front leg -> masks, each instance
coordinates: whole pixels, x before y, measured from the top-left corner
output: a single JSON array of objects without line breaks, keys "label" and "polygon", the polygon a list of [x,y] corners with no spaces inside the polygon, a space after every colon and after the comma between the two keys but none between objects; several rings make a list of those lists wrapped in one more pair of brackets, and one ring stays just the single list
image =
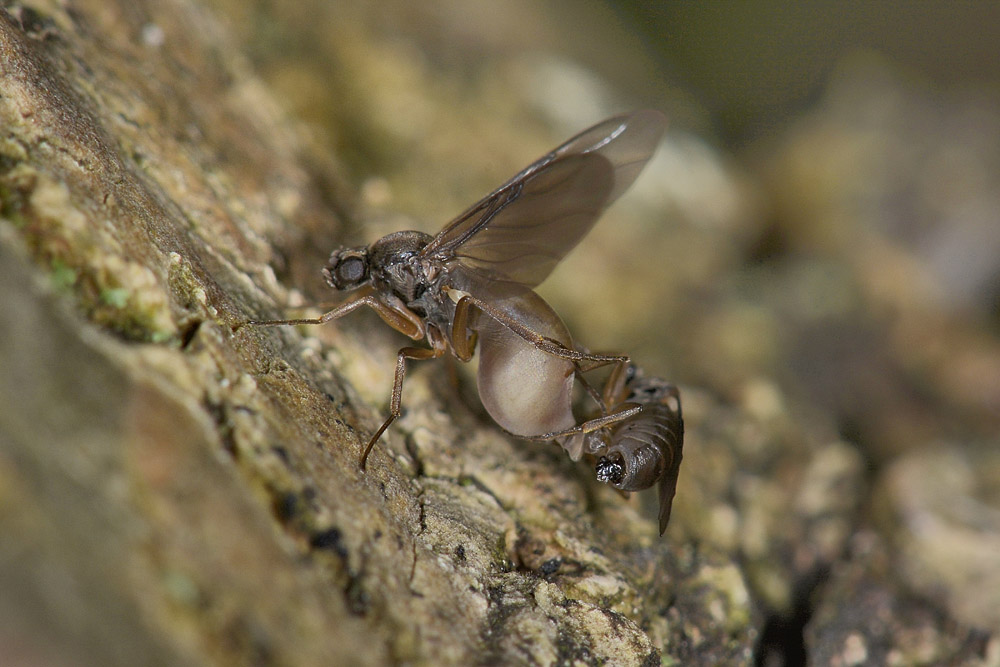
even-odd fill
[{"label": "front leg", "polygon": [[307,325],[320,325],[339,318],[363,306],[371,307],[386,324],[414,340],[420,340],[425,337],[426,329],[423,320],[409,309],[396,297],[385,299],[368,293],[359,295],[316,318],[305,318],[274,320],[250,320],[246,324],[256,326]]}]

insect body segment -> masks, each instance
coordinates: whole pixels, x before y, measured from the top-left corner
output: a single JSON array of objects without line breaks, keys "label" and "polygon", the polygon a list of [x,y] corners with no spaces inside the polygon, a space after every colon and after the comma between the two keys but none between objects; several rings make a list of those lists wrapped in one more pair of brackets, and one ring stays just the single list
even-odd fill
[{"label": "insect body segment", "polygon": [[592,431],[586,435],[585,449],[597,459],[595,466],[597,479],[622,491],[640,491],[659,483],[659,527],[661,536],[668,524],[682,457],[684,428],[679,390],[675,386],[655,377],[646,377],[633,364],[625,367],[623,379],[612,376],[608,384],[617,383],[607,400],[612,408],[629,404],[641,406],[641,411],[604,429]]},{"label": "insect body segment", "polygon": [[578,364],[577,371],[582,383],[600,408],[599,414],[565,431],[545,434],[532,439],[551,439],[561,444],[574,461],[585,455],[594,461],[597,480],[606,483],[623,492],[640,491],[659,483],[659,527],[661,536],[669,521],[682,455],[684,430],[680,394],[677,387],[659,378],[645,376],[639,367],[628,361],[616,364],[600,395],[581,377],[588,368]]},{"label": "insect body segment", "polygon": [[[569,333],[562,321],[543,299],[532,291],[520,292],[505,295],[493,285],[488,307],[496,312],[492,316],[478,309],[475,326],[478,333],[479,361],[477,384],[481,401],[494,420],[508,432],[522,437],[570,428],[576,423],[572,410],[572,394],[574,383],[574,361],[548,351],[538,345],[545,343],[572,351],[572,341]],[[466,302],[473,306],[472,297],[466,297]],[[529,340],[523,334],[539,337]]]}]

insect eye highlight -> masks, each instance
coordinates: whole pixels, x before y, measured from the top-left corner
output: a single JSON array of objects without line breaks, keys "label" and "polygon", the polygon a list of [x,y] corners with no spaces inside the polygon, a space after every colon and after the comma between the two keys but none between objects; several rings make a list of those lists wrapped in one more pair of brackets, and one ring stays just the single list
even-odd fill
[{"label": "insect eye highlight", "polygon": [[610,456],[603,456],[598,459],[596,466],[596,472],[598,481],[613,485],[617,485],[621,483],[625,474],[625,465],[620,454],[613,454]]}]

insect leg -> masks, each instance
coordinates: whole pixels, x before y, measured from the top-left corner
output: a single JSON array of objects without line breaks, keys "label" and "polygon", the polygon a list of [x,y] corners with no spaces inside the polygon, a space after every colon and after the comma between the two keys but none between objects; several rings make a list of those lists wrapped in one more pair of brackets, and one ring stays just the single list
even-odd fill
[{"label": "insect leg", "polygon": [[446,348],[440,344],[430,348],[424,348],[404,347],[398,351],[393,387],[391,396],[389,416],[372,437],[361,454],[359,463],[361,468],[365,469],[368,456],[376,443],[385,431],[401,413],[401,396],[406,367],[405,363],[407,359],[421,360],[437,358],[443,355]]},{"label": "insect leg", "polygon": [[615,367],[607,379],[602,394],[602,400],[606,406],[619,404],[623,402],[629,393],[626,388],[629,378],[630,363],[619,363]]},{"label": "insect leg", "polygon": [[464,294],[457,303],[454,322],[463,322],[463,330],[458,330],[462,335],[458,336],[460,341],[466,337],[464,329],[469,316],[469,311],[473,306],[531,344],[535,348],[552,355],[577,362],[588,362],[587,371],[609,363],[628,363],[629,357],[625,355],[594,354],[573,349],[544,336],[515,320],[496,307],[469,294]]},{"label": "insect leg", "polygon": [[452,322],[451,337],[454,354],[460,361],[467,362],[472,358],[477,338],[477,332],[469,328],[471,302],[467,301],[468,297],[463,297],[457,304]]},{"label": "insect leg", "polygon": [[[599,407],[601,415],[569,429],[530,436],[513,434],[524,439],[546,441],[576,434],[585,434],[606,427],[630,417],[641,411],[641,407],[632,404],[622,405],[621,399],[610,402],[604,398],[583,378],[582,373],[607,364],[616,364],[610,381],[617,386],[623,384],[624,370],[629,365],[629,358],[624,355],[608,355],[596,354],[567,347],[560,342],[544,336],[515,320],[502,311],[464,292],[457,302],[452,322],[451,339],[456,356],[463,360],[471,358],[475,341],[475,332],[469,332],[469,322],[473,306],[540,351],[573,361],[578,379],[582,381],[587,392]],[[616,408],[610,415],[608,411],[611,406]],[[606,391],[604,397],[610,396],[610,392]]]},{"label": "insect leg", "polygon": [[602,396],[584,376],[579,364],[576,364],[576,368],[574,372],[577,380],[584,389],[587,394],[595,403],[599,408],[602,415],[607,413],[607,407],[609,404]]},{"label": "insect leg", "polygon": [[246,324],[258,326],[298,325],[302,324],[315,325],[323,324],[341,317],[363,306],[367,306],[371,308],[391,327],[415,340],[423,339],[425,332],[424,326],[421,320],[404,306],[394,307],[385,303],[369,293],[350,300],[316,318],[304,318],[277,320],[250,320]]},{"label": "insect leg", "polygon": [[[580,433],[585,434],[610,426],[636,415],[642,411],[641,405],[623,402],[626,396],[625,385],[627,381],[629,362],[625,361],[616,364],[605,384],[604,391],[600,395],[585,378],[578,363],[576,371],[577,379],[601,410],[601,416],[590,419],[572,428],[561,431],[543,434],[525,439],[534,440],[551,440]],[[617,408],[609,413],[612,407]]]},{"label": "insect leg", "polygon": [[627,403],[621,405],[613,412],[586,421],[569,429],[531,436],[526,436],[509,433],[515,437],[526,440],[535,441],[547,441],[577,434],[586,434],[607,427],[636,415],[642,411],[642,406],[632,403]]},{"label": "insect leg", "polygon": [[[614,362],[604,362],[590,365],[585,369],[581,363],[577,362],[575,373],[577,379],[586,392],[600,409],[602,414],[607,414],[609,408],[623,403],[627,396],[626,386],[630,376],[630,369],[635,368],[629,360]],[[605,382],[604,388],[600,394],[586,379],[584,374],[608,363],[614,363],[614,367]]]}]

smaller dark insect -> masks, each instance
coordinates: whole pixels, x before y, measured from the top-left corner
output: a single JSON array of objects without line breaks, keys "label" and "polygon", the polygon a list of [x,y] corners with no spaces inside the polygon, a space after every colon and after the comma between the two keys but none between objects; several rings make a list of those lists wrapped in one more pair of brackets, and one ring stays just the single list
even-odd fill
[{"label": "smaller dark insect", "polygon": [[[572,411],[572,395],[577,369],[628,362],[626,356],[593,354],[577,350],[563,321],[533,290],[592,227],[603,211],[629,187],[653,154],[665,127],[666,119],[657,111],[645,110],[608,119],[579,134],[540,158],[452,221],[434,237],[417,231],[401,231],[385,236],[366,247],[335,249],[323,270],[328,285],[339,291],[358,290],[357,295],[318,318],[248,322],[254,325],[323,324],[365,306],[372,308],[388,325],[415,340],[426,339],[429,347],[402,347],[398,352],[388,418],[369,440],[360,457],[362,469],[375,443],[401,412],[401,396],[407,360],[434,359],[450,352],[461,361],[469,361],[478,345],[480,359],[477,380],[482,405],[503,429],[525,439],[541,433],[569,432],[577,423]],[[627,416],[614,411],[595,420],[603,426]]]},{"label": "smaller dark insect", "polygon": [[[560,442],[575,461],[585,454],[594,458],[597,479],[623,492],[646,490],[658,482],[659,505],[658,518],[660,536],[664,533],[669,520],[681,463],[684,431],[680,394],[677,387],[657,377],[648,377],[631,362],[616,365],[608,379],[601,395],[594,398],[602,407],[602,415],[564,432],[545,435]],[[592,395],[597,394],[587,386]]]}]

